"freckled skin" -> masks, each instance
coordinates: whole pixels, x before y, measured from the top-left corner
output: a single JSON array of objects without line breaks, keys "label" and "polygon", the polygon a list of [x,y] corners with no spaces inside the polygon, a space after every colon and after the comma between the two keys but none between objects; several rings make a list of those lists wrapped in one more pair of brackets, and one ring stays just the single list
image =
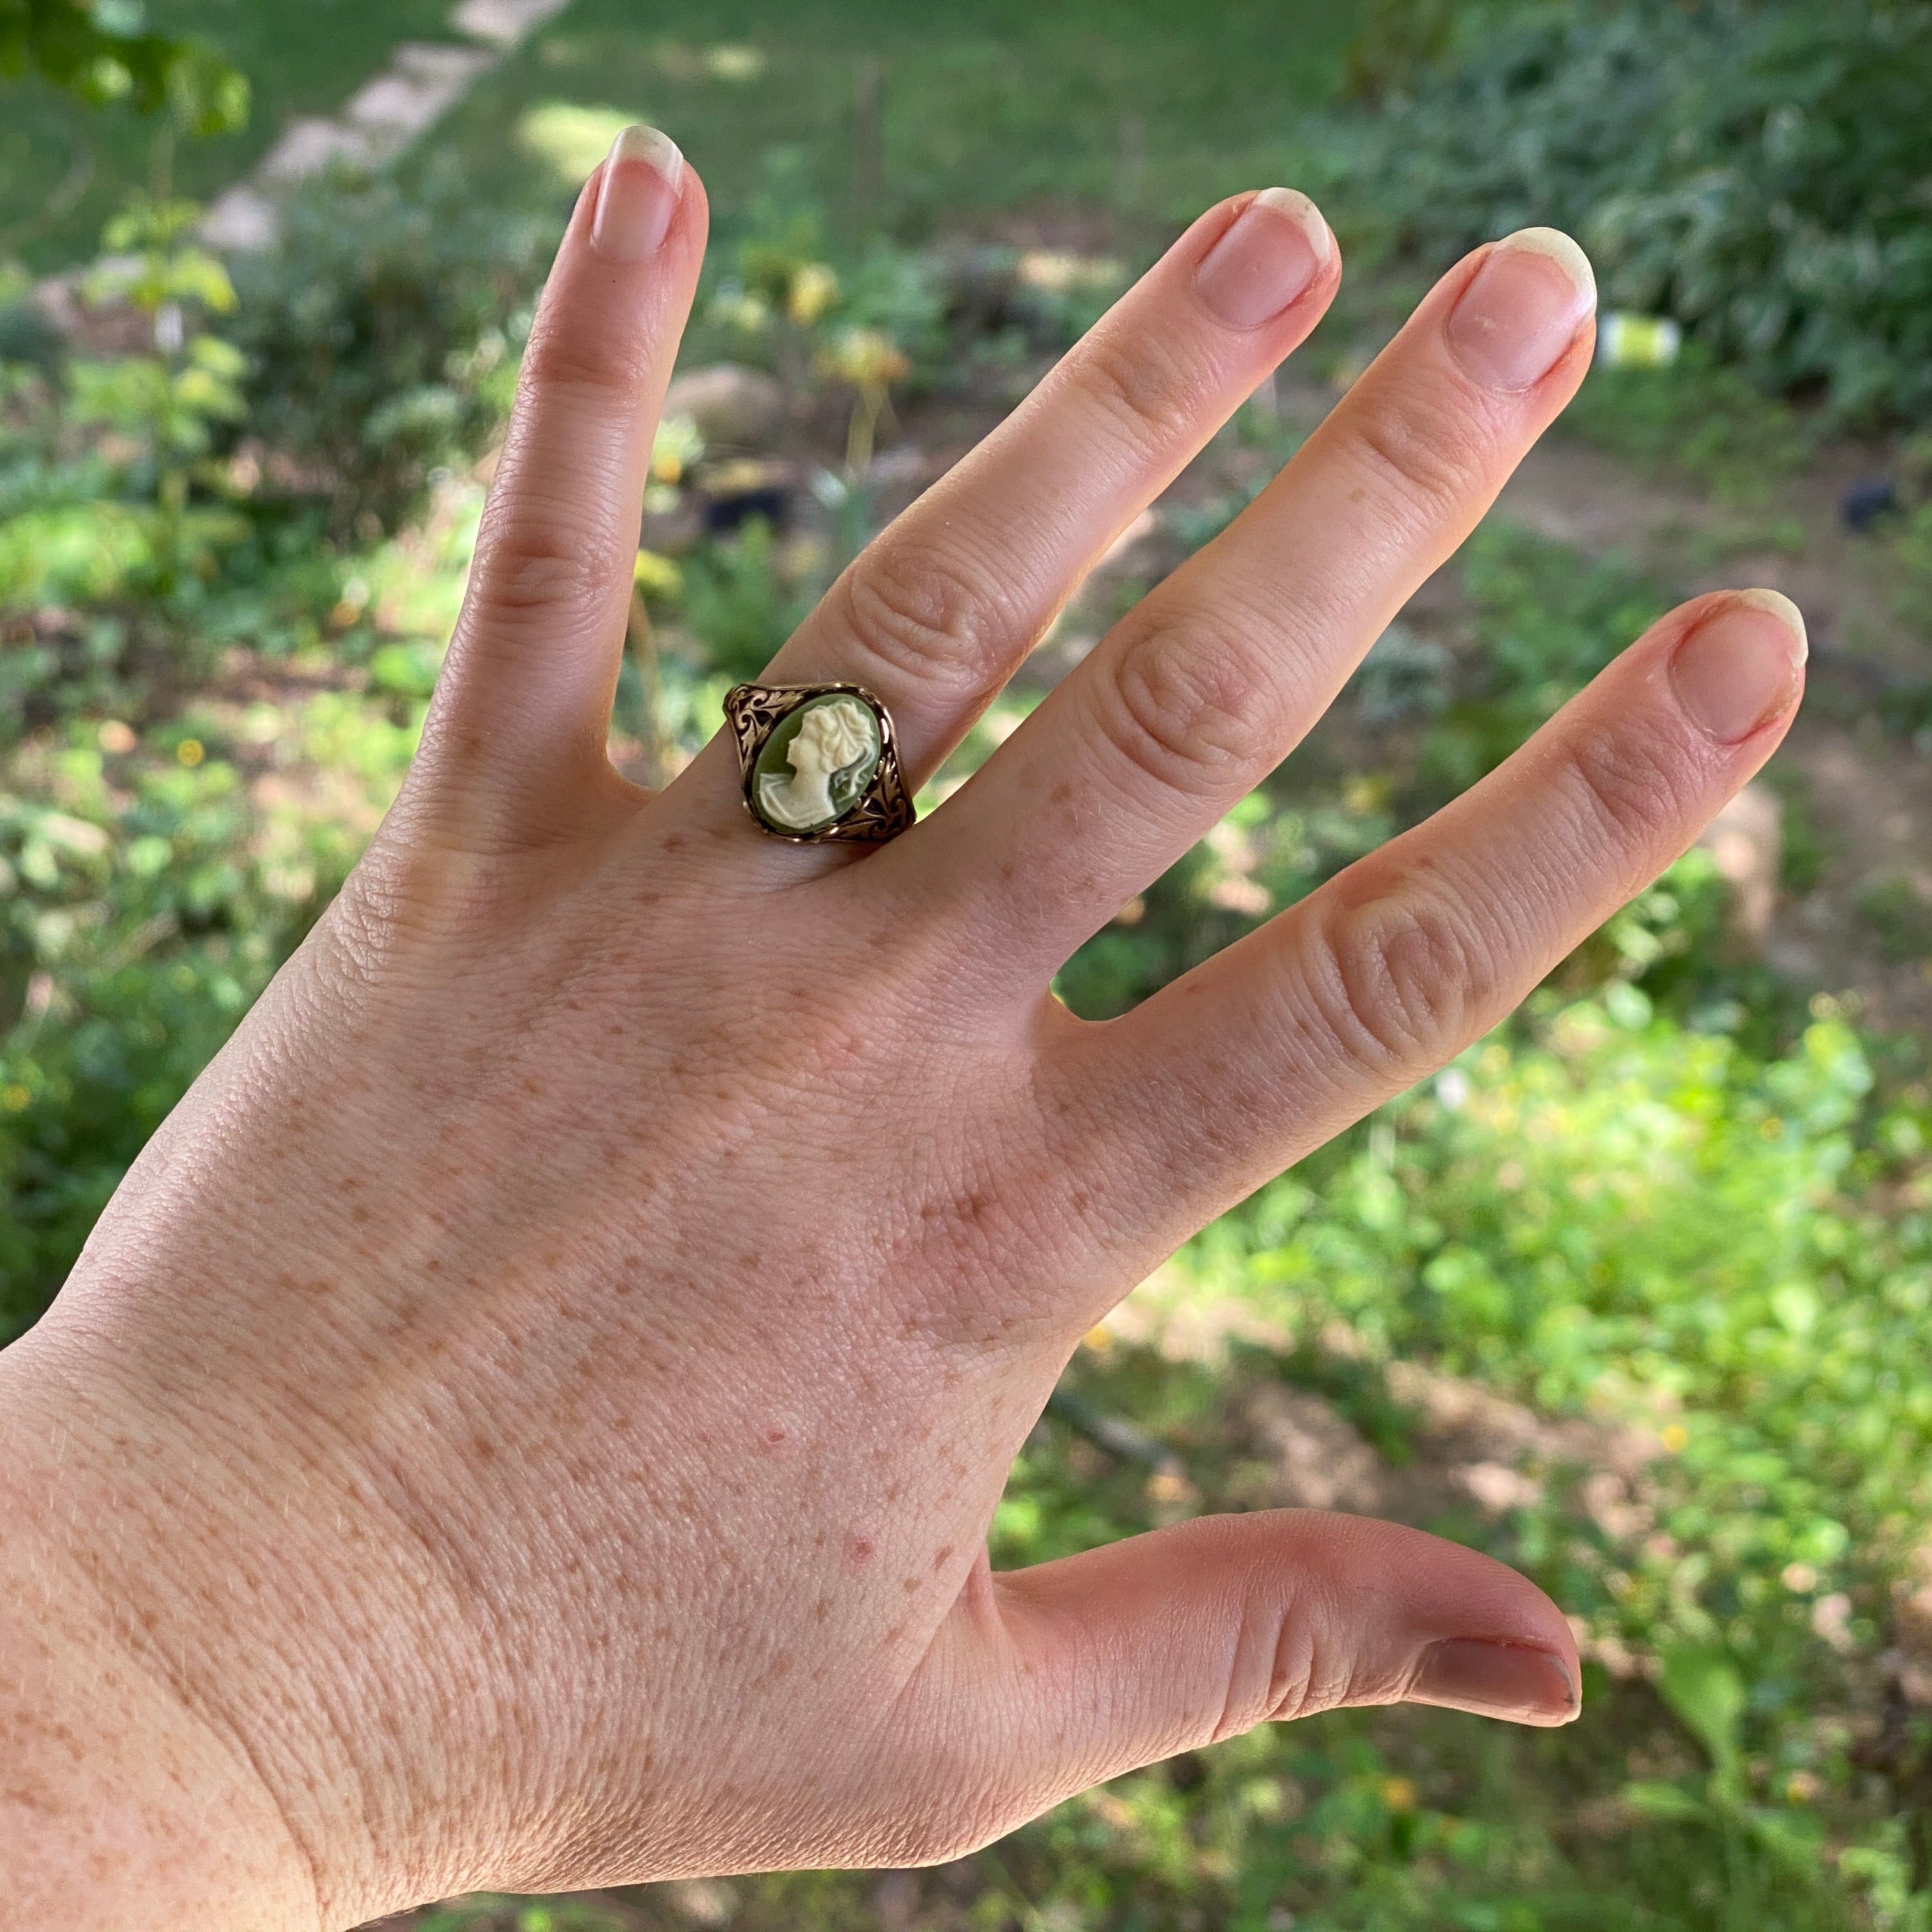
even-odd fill
[{"label": "freckled skin", "polygon": [[[730,746],[716,742],[656,798],[626,785],[604,759],[652,430],[704,246],[697,178],[634,133],[586,190],[546,290],[453,644],[409,782],[342,895],[133,1167],[46,1319],[0,1358],[0,1841],[16,1919],[165,1932],[333,1932],[455,1892],[563,1890],[729,1871],[950,1860],[1094,1782],[1269,1720],[1406,1698],[1547,1725],[1575,1715],[1575,1645],[1558,1610],[1525,1580],[1456,1545],[1325,1512],[1208,1519],[1009,1576],[992,1573],[986,1542],[1006,1473],[1082,1335],[1196,1227],[1483,1031],[1694,834],[1770,750],[1796,702],[1795,632],[1780,617],[1786,708],[1732,746],[1694,736],[1668,698],[1676,652],[1738,613],[1721,594],[1672,614],[1481,790],[1120,1022],[1083,1027],[1048,990],[1066,956],[1258,783],[1582,381],[1591,330],[1566,309],[1545,378],[1499,398],[1450,361],[1446,322],[1495,249],[1452,269],[1331,421],[1234,526],[1116,628],[938,814],[878,852],[782,845],[748,822]],[[932,776],[1092,562],[1319,317],[1340,266],[1320,218],[1282,190],[1209,210],[997,436],[886,530],[779,655],[773,680],[878,682],[914,788]],[[1616,734],[1646,785],[1632,824],[1585,820],[1564,778]],[[1267,250],[1244,288],[1303,276],[1270,320],[1220,315],[1201,270],[1232,247]],[[1396,501],[1420,420],[1452,426],[1424,488]],[[1573,822],[1539,841],[1536,891],[1510,828]],[[1502,851],[1510,892],[1461,886]]]}]

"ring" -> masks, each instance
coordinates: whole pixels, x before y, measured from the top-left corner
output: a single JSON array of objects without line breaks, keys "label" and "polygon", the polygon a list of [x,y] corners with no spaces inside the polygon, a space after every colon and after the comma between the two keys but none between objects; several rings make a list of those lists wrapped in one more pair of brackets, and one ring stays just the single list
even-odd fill
[{"label": "ring", "polygon": [[911,826],[916,814],[900,771],[892,722],[884,703],[863,687],[848,682],[770,687],[747,683],[734,687],[724,698],[724,713],[736,737],[746,806],[761,830],[773,837],[799,843],[842,841],[878,843],[894,838]]}]

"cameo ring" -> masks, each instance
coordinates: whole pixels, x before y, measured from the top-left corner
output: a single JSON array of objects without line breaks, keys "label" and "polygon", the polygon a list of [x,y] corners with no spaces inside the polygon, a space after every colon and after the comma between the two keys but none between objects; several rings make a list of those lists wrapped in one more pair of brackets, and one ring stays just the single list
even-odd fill
[{"label": "cameo ring", "polygon": [[746,806],[756,824],[770,836],[794,842],[884,842],[911,826],[915,813],[899,767],[892,723],[884,703],[863,687],[847,682],[790,686],[736,686],[725,697],[725,716],[736,739]]}]

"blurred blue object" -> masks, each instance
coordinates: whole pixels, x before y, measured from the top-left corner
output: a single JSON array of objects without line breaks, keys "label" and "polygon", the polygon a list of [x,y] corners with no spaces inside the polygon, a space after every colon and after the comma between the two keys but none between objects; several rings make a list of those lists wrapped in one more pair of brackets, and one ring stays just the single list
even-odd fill
[{"label": "blurred blue object", "polygon": [[1897,487],[1888,478],[1872,477],[1857,479],[1845,491],[1840,502],[1840,516],[1846,528],[1861,535],[1869,532],[1880,519],[1901,508]]}]

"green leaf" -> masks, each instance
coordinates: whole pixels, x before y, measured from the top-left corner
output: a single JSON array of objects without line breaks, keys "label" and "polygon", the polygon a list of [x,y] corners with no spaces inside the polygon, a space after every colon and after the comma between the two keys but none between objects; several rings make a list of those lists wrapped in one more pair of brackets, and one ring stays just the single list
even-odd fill
[{"label": "green leaf", "polygon": [[1645,1818],[1657,1822],[1708,1823],[1714,1821],[1717,1814],[1705,1799],[1677,1786],[1655,1781],[1637,1781],[1624,1785],[1620,1794],[1623,1803]]},{"label": "green leaf", "polygon": [[1749,1828],[1762,1844],[1785,1865],[1802,1876],[1814,1876],[1818,1869],[1823,1838],[1822,1821],[1808,1814],[1793,1810],[1753,1808],[1745,1814]]},{"label": "green leaf", "polygon": [[370,682],[377,688],[406,697],[425,698],[431,692],[440,666],[442,654],[438,646],[424,640],[388,644],[374,652],[369,663]]},{"label": "green leaf", "polygon": [[1744,1683],[1734,1665],[1723,1653],[1706,1648],[1686,1646],[1668,1651],[1664,1655],[1658,1688],[1672,1712],[1702,1741],[1718,1770],[1727,1773],[1736,1769],[1739,1751],[1738,1728],[1747,1698]]}]

